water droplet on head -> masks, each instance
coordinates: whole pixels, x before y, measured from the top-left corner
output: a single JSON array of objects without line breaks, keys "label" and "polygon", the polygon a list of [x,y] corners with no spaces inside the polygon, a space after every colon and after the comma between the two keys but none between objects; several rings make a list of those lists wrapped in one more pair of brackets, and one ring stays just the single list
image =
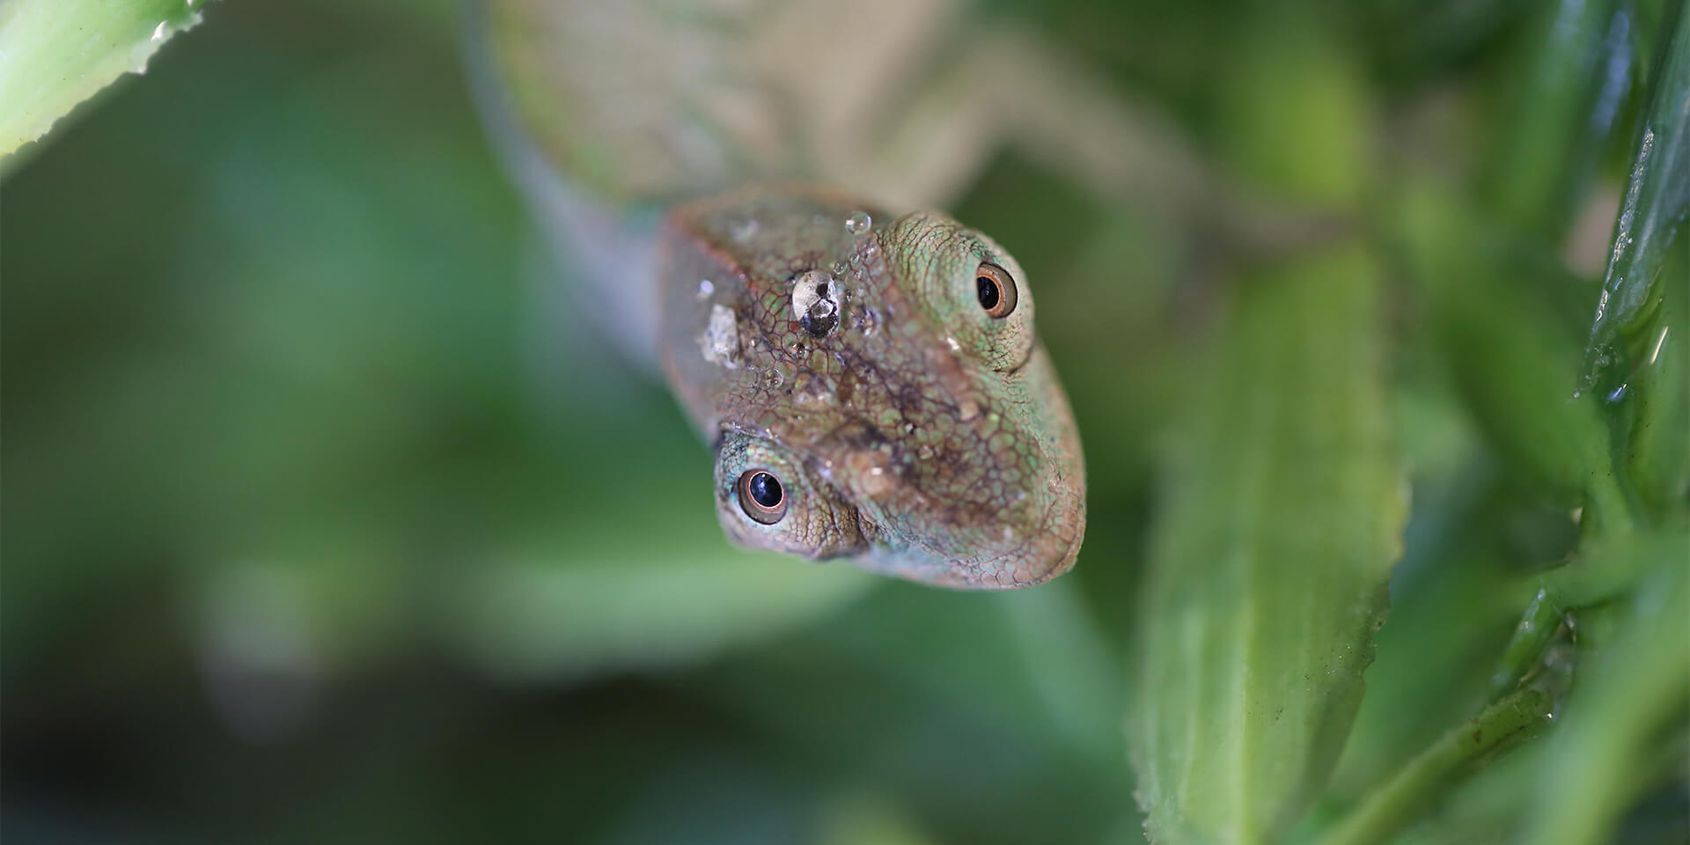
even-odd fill
[{"label": "water droplet on head", "polygon": [[1628,392],[1628,384],[1621,384],[1608,393],[1605,397],[1605,401],[1611,404],[1617,403],[1624,400]]},{"label": "water droplet on head", "polygon": [[707,361],[732,369],[738,367],[739,341],[736,316],[732,310],[722,305],[713,305],[707,326],[698,339],[702,355]]},{"label": "water droplet on head", "polygon": [[850,213],[845,219],[844,225],[847,231],[854,235],[860,235],[869,231],[872,226],[872,218],[868,213],[858,210]]},{"label": "water droplet on head", "polygon": [[708,279],[704,279],[699,282],[697,292],[697,298],[700,300],[707,300],[714,292],[714,286],[712,281]]},{"label": "water droplet on head", "polygon": [[838,324],[840,286],[834,275],[818,270],[810,270],[798,274],[792,278],[791,300],[793,316],[811,336],[818,338],[824,337]]}]

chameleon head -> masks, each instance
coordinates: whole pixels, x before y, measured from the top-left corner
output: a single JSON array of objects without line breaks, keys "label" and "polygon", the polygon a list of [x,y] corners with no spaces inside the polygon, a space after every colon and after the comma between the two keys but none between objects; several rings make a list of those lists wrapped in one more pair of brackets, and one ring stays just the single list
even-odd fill
[{"label": "chameleon head", "polygon": [[[928,583],[964,588],[1005,589],[1033,585],[1065,572],[1074,562],[1084,531],[1084,472],[1078,438],[1062,388],[1034,332],[1032,295],[1019,265],[997,243],[943,215],[917,212],[872,228],[850,216],[859,206],[805,191],[790,196],[743,198],[698,217],[698,207],[676,214],[669,266],[714,273],[706,298],[693,271],[691,297],[668,298],[665,316],[690,321],[690,329],[665,326],[665,338],[692,336],[692,343],[665,340],[665,366],[684,405],[717,442],[715,489],[718,514],[727,534],[740,544],[818,559],[847,558],[865,568]],[[734,220],[762,219],[745,243],[731,243]],[[711,233],[719,223],[731,234],[722,242]]]}]

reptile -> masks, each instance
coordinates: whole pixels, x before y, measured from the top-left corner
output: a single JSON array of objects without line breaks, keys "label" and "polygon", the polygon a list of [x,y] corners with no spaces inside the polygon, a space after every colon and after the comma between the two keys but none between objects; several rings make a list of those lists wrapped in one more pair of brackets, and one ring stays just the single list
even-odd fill
[{"label": "reptile", "polygon": [[715,501],[722,527],[738,543],[815,558],[848,558],[866,568],[931,584],[975,588],[1011,588],[1040,583],[1070,568],[1079,550],[1085,523],[1084,471],[1076,426],[1057,376],[1035,334],[1032,292],[1018,263],[991,239],[935,211],[896,215],[820,188],[758,185],[680,206],[666,218],[660,280],[659,349],[668,383],[694,424],[716,448]]},{"label": "reptile", "polygon": [[723,532],[740,545],[818,560],[843,559],[870,570],[937,586],[1008,590],[1043,583],[1072,568],[1085,534],[1085,462],[1070,405],[1035,329],[1033,284],[1011,254],[985,234],[932,209],[957,196],[1004,146],[1065,171],[1109,201],[1154,196],[1169,215],[1215,206],[1206,177],[1169,131],[1017,28],[986,25],[963,0],[692,0],[485,0],[471,20],[470,63],[493,134],[544,224],[591,294],[582,299],[631,363],[662,372],[674,396],[716,457],[712,494]]}]

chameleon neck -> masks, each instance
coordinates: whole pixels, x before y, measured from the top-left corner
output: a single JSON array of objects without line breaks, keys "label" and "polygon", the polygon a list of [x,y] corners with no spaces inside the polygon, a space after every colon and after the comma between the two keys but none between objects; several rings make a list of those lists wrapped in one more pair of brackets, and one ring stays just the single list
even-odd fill
[{"label": "chameleon neck", "polygon": [[[515,186],[525,195],[558,272],[576,276],[567,286],[566,312],[545,315],[545,322],[567,331],[591,331],[613,347],[618,357],[652,380],[662,379],[657,350],[657,245],[664,208],[652,203],[621,208],[595,200],[560,173],[519,118],[517,109],[492,57],[486,9],[480,2],[467,4],[463,43],[470,84],[484,124]],[[568,317],[584,313],[591,325],[580,326]],[[559,300],[545,296],[541,301],[554,304]]]}]

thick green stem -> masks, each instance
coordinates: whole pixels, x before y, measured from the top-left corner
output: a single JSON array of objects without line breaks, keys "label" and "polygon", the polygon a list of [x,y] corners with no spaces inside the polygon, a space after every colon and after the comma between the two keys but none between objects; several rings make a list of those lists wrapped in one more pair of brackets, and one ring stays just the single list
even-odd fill
[{"label": "thick green stem", "polygon": [[1481,757],[1525,736],[1549,723],[1551,701],[1547,693],[1528,687],[1516,690],[1483,710],[1477,717],[1452,730],[1413,759],[1330,828],[1320,841],[1322,845],[1362,845],[1384,841],[1413,821],[1422,810],[1456,783]]}]

